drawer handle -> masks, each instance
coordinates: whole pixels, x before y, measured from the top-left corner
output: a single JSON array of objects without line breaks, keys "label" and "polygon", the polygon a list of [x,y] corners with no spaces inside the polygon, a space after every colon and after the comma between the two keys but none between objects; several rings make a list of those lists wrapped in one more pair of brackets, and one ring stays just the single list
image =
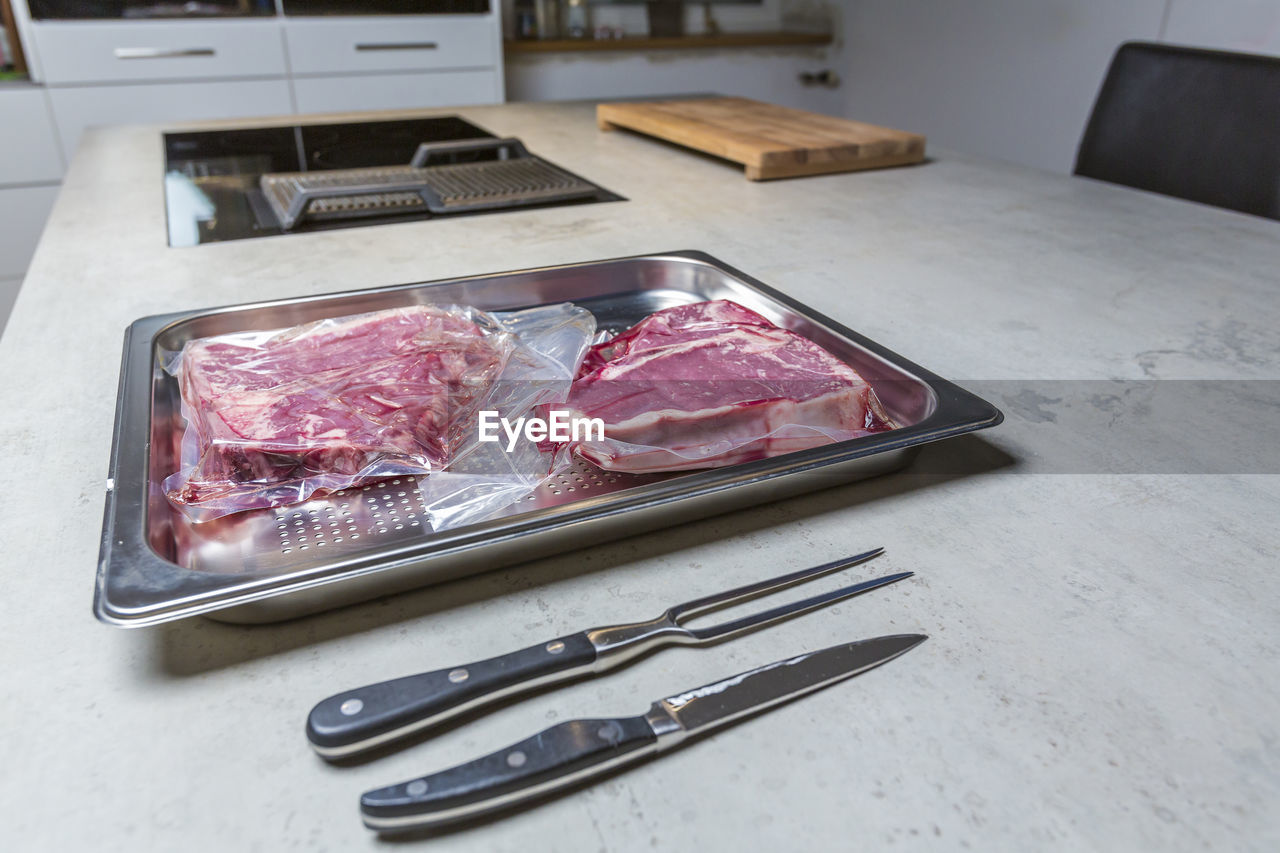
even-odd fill
[{"label": "drawer handle", "polygon": [[357,43],[354,48],[358,51],[384,51],[407,50],[432,50],[437,49],[438,45],[434,42],[401,42],[397,43]]},{"label": "drawer handle", "polygon": [[214,56],[216,51],[211,48],[196,48],[174,49],[144,47],[140,48],[123,48],[114,48],[114,56],[119,59],[141,59]]}]

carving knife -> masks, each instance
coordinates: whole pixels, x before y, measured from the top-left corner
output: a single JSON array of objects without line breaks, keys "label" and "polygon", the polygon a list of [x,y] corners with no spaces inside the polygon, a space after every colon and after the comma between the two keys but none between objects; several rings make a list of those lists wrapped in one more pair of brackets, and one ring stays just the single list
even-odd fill
[{"label": "carving knife", "polygon": [[623,718],[570,720],[470,763],[365,793],[360,800],[364,825],[381,833],[435,827],[473,819],[516,806],[664,751],[733,722],[877,667],[907,652],[927,638],[921,634],[886,636],[848,643],[774,662],[711,684],[654,702],[646,714]]}]

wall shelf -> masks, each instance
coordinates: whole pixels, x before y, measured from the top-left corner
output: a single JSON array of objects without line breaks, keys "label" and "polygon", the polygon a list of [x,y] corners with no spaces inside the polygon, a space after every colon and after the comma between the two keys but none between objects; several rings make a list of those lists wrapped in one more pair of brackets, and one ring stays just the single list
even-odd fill
[{"label": "wall shelf", "polygon": [[798,32],[779,32],[724,33],[715,35],[690,35],[679,37],[658,37],[638,36],[615,39],[576,39],[504,40],[504,51],[509,54],[521,54],[565,52],[624,51],[725,48],[807,46],[823,46],[832,43],[832,35],[828,33]]}]

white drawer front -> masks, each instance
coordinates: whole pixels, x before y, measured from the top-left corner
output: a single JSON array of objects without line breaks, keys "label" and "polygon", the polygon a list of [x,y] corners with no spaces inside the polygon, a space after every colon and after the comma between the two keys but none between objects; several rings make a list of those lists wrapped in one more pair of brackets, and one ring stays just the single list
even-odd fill
[{"label": "white drawer front", "polygon": [[60,188],[55,186],[23,187],[0,189],[0,278],[20,277],[25,273]]},{"label": "white drawer front", "polygon": [[47,84],[55,84],[271,76],[284,76],[286,69],[280,26],[276,21],[199,22],[129,22],[125,23],[37,22],[31,26]]},{"label": "white drawer front", "polygon": [[293,112],[288,83],[282,79],[261,81],[235,81],[134,85],[51,89],[50,94],[55,118],[69,163],[83,131],[93,125],[176,122],[190,120],[228,118],[289,114]]},{"label": "white drawer front", "polygon": [[431,72],[387,75],[363,75],[329,78],[317,77],[295,78],[294,85],[299,111],[303,113],[419,108],[494,103],[500,103],[498,71],[473,71]]},{"label": "white drawer front", "polygon": [[356,18],[303,20],[289,19],[284,24],[291,67],[295,74],[339,74],[353,72],[404,71],[449,68],[493,68],[499,64],[500,39],[495,17],[486,15],[471,16],[424,16],[408,18]]},{"label": "white drawer front", "polygon": [[57,181],[61,179],[63,168],[62,157],[44,91],[39,89],[0,89],[0,123],[8,130],[0,135],[0,184],[24,184]]}]

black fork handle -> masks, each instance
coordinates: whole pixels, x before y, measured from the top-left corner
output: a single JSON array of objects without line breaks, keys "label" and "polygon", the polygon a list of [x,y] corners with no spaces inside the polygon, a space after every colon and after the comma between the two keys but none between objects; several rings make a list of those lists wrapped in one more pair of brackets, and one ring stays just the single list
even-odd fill
[{"label": "black fork handle", "polygon": [[340,758],[353,755],[425,729],[463,713],[544,684],[565,680],[589,671],[598,654],[584,631],[476,663],[412,675],[345,691],[320,701],[310,712],[306,727],[307,737],[318,753],[327,758]]}]

